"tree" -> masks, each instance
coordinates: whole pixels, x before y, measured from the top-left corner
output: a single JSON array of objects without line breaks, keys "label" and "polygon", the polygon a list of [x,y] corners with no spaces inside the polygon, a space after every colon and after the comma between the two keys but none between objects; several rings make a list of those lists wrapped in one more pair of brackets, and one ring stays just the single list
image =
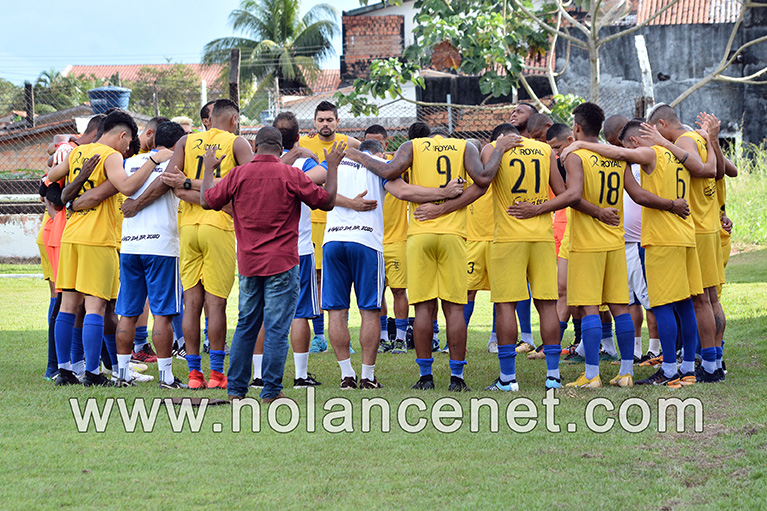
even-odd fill
[{"label": "tree", "polygon": [[36,111],[40,113],[47,113],[73,107],[89,101],[87,90],[103,85],[104,81],[94,77],[78,76],[62,76],[60,72],[52,68],[41,73],[35,83],[34,88]]},{"label": "tree", "polygon": [[13,110],[24,110],[24,91],[23,87],[16,86],[10,81],[0,78],[0,116],[5,116]]},{"label": "tree", "polygon": [[149,66],[142,67],[139,71],[138,79],[134,81],[124,81],[123,85],[131,89],[130,106],[131,110],[151,117],[160,114],[168,117],[185,116],[192,118],[196,118],[199,108],[200,84],[198,77],[184,63],[160,68]]}]

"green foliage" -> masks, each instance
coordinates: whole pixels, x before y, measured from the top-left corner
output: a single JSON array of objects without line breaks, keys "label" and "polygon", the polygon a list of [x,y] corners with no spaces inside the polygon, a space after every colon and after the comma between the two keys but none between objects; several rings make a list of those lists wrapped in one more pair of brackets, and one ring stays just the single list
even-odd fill
[{"label": "green foliage", "polygon": [[425,86],[424,80],[419,74],[420,67],[415,64],[401,61],[397,59],[391,58],[384,60],[376,60],[371,63],[370,70],[370,75],[368,79],[356,79],[354,83],[354,91],[346,95],[340,92],[335,93],[334,99],[339,106],[346,105],[351,105],[351,111],[354,116],[367,115],[378,115],[378,106],[370,101],[370,97],[384,99],[388,96],[394,98],[402,97],[402,85],[409,82],[421,87]]},{"label": "green foliage", "polygon": [[725,177],[727,190],[726,211],[733,223],[732,240],[737,243],[760,244],[767,244],[767,207],[765,207],[765,197],[767,197],[767,148],[763,145],[758,146],[749,144],[744,146],[739,154],[734,153],[728,155],[738,169],[738,176],[734,178]]},{"label": "green foliage", "polygon": [[[84,76],[63,76],[54,69],[41,72],[34,86],[36,113],[42,114],[67,109],[89,101],[87,90],[105,85],[106,81],[92,76],[88,77]],[[20,96],[23,102],[23,88]]]},{"label": "green foliage", "polygon": [[137,80],[133,81],[123,81],[123,86],[131,89],[130,110],[152,117],[156,115],[155,104],[155,93],[159,113],[165,117],[186,116],[192,118],[197,118],[200,98],[200,83],[196,75],[184,64],[175,64],[166,68],[146,67],[141,68]]},{"label": "green foliage", "polygon": [[24,109],[24,91],[23,87],[16,86],[10,81],[0,78],[0,116],[4,116],[13,110],[20,110]]},{"label": "green foliage", "polygon": [[585,101],[585,99],[579,96],[571,94],[562,95],[561,93],[553,96],[554,103],[551,107],[551,115],[554,120],[571,126],[573,119],[572,111],[579,105]]}]

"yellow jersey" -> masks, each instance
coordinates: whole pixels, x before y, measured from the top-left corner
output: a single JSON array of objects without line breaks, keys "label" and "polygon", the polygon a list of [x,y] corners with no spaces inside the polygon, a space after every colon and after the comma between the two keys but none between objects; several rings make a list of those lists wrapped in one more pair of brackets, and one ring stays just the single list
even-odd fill
[{"label": "yellow jersey", "polygon": [[[494,234],[494,216],[493,187],[490,185],[485,194],[472,203],[467,208],[467,241],[492,241]],[[473,184],[473,181],[469,176],[467,180],[469,185]]]},{"label": "yellow jersey", "polygon": [[[435,188],[446,186],[449,181],[459,177],[466,180],[467,174],[464,166],[465,140],[443,137],[439,135],[431,138],[413,139],[412,144],[413,156],[410,176],[411,184],[421,186]],[[410,204],[409,226],[408,235],[428,233],[447,234],[456,234],[466,239],[466,207],[434,219],[422,222],[414,218],[414,211],[418,204]]]},{"label": "yellow jersey", "polygon": [[[116,196],[113,195],[93,208],[74,212],[69,217],[64,228],[61,239],[62,243],[73,243],[93,246],[116,247]],[[88,179],[78,193],[78,196],[87,191],[105,182],[107,177],[104,167],[104,163],[108,157],[115,153],[119,155],[119,152],[103,144],[94,143],[79,146],[72,151],[69,156],[69,173],[67,181],[71,182],[80,173],[85,162],[96,154],[100,154],[100,160]]]},{"label": "yellow jersey", "polygon": [[116,245],[119,252],[121,246],[122,230],[122,225],[124,217],[121,207],[127,197],[123,194],[118,192],[115,196],[115,218],[116,226],[115,231]]},{"label": "yellow jersey", "polygon": [[582,198],[592,204],[602,208],[616,208],[619,212],[619,226],[610,226],[591,216],[573,209],[567,226],[571,228],[570,252],[602,252],[623,249],[625,245],[623,223],[623,197],[625,162],[604,157],[594,152],[583,149],[579,149],[574,152],[582,161],[584,177]]},{"label": "yellow jersey", "polygon": [[[299,140],[299,146],[310,150],[318,157],[320,164],[325,160],[324,149],[330,151],[334,143],[340,142],[348,145],[348,136],[343,134],[336,133],[334,140],[328,142],[321,140],[318,135],[312,136],[301,136]],[[310,218],[312,223],[326,223],[327,212],[319,209],[312,209]]]},{"label": "yellow jersey", "polygon": [[[185,148],[184,171],[188,179],[202,179],[204,171],[204,165],[203,161],[207,148],[216,146],[216,157],[226,156],[216,171],[215,178],[224,178],[231,169],[238,165],[234,155],[233,144],[237,136],[229,132],[214,128],[205,132],[193,133],[187,136]],[[180,205],[178,222],[179,228],[188,225],[209,225],[227,231],[233,231],[234,229],[232,217],[223,211],[205,210],[199,205],[181,201]]]},{"label": "yellow jersey", "polygon": [[[695,228],[691,215],[684,219],[671,212],[650,208],[642,207],[642,223],[641,242],[642,246],[661,246],[696,247]],[[651,174],[641,172],[641,183],[643,188],[660,197],[671,200],[682,198],[689,201],[690,185],[690,173],[671,152],[660,146],[653,146],[656,156],[656,164]]]},{"label": "yellow jersey", "polygon": [[[691,177],[689,206],[695,227],[697,233],[710,233],[719,231],[719,218],[716,195],[717,186],[715,178],[699,178]],[[708,154],[706,141],[701,135],[694,131],[688,131],[675,140],[686,136],[696,142],[701,161],[706,164]]]},{"label": "yellow jersey", "polygon": [[[394,197],[391,193],[386,193],[384,198],[383,211],[384,232],[383,243],[386,244],[406,241],[407,237],[408,223],[408,211],[407,202]],[[394,156],[386,154],[383,158],[388,161],[392,160]]]},{"label": "yellow jersey", "polygon": [[[538,205],[549,200],[549,186],[551,149],[549,145],[527,138],[522,138],[523,146],[513,148],[504,153],[498,172],[492,183],[495,218],[495,226],[494,241],[499,242],[524,241],[554,241],[551,215],[547,214],[521,220],[507,214],[506,209],[517,202],[526,202]],[[491,144],[495,147],[495,141]]]},{"label": "yellow jersey", "polygon": [[716,181],[716,188],[717,202],[719,209],[719,214],[720,222],[723,217],[725,213],[726,195],[726,186],[725,181],[726,177],[722,177],[722,178]]}]

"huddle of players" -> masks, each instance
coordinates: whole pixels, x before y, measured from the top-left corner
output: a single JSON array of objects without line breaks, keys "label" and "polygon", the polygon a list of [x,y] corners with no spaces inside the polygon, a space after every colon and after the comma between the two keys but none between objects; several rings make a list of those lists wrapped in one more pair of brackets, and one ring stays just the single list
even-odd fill
[{"label": "huddle of players", "polygon": [[[384,146],[369,144],[366,153],[353,149],[357,141],[335,133],[339,118],[331,103],[317,108],[318,134],[298,141],[318,156],[338,141],[349,146],[347,157],[390,183],[409,168],[411,186],[435,189],[452,187],[459,196],[415,196],[409,208],[410,220],[400,223],[398,237],[384,236],[382,251],[388,269],[408,269],[406,279],[388,270],[389,285],[403,294],[406,287],[415,308],[414,340],[421,377],[413,388],[433,388],[431,347],[438,298],[442,301],[450,350],[451,390],[468,390],[462,376],[465,362],[467,279],[455,279],[466,271],[466,209],[489,189],[492,193],[494,240],[482,247],[492,300],[496,305],[500,375],[489,390],[518,390],[514,365],[516,337],[515,305],[532,297],[540,316],[548,388],[560,387],[559,366],[561,335],[557,338],[557,260],[550,212],[572,206],[564,250],[569,250],[567,305],[581,307],[586,370],[571,386],[599,387],[598,351],[601,334],[598,307],[606,303],[613,312],[622,361],[619,373],[610,383],[623,386],[633,385],[634,326],[627,312],[628,296],[621,212],[626,160],[641,159],[651,194],[632,181],[625,190],[644,206],[642,244],[648,248],[647,276],[651,305],[662,312],[658,322],[664,365],[648,382],[678,385],[720,379],[721,348],[716,349],[721,314],[715,288],[723,282],[723,270],[699,290],[701,264],[696,265],[700,244],[713,242],[713,236],[690,237],[686,200],[691,195],[693,220],[698,213],[702,236],[711,232],[709,207],[693,201],[707,199],[725,163],[717,144],[698,133],[684,130],[670,107],[658,107],[648,119],[661,130],[650,139],[642,138],[633,120],[620,132],[624,147],[646,147],[659,157],[651,159],[647,150],[613,154],[606,145],[565,148],[519,137],[514,125],[501,125],[493,134],[493,142],[483,150],[435,130],[404,143],[388,164],[382,159]],[[63,232],[58,288],[64,291],[55,330],[60,384],[76,383],[67,361],[69,330],[81,301],[85,303],[83,335],[86,359],[85,384],[110,384],[97,372],[106,304],[117,296],[115,249],[115,191],[132,196],[122,207],[130,219],[162,198],[169,200],[169,231],[175,229],[173,200],[182,199],[178,215],[179,250],[168,255],[152,253],[120,263],[141,286],[123,285],[126,294],[117,345],[118,385],[132,385],[128,364],[134,327],[148,295],[155,321],[155,340],[161,365],[161,387],[182,387],[170,368],[173,335],[169,323],[180,311],[179,272],[185,306],[184,327],[190,388],[226,388],[226,377],[223,373],[226,299],[234,282],[234,236],[231,216],[199,207],[200,165],[207,147],[216,147],[218,156],[227,155],[217,171],[217,178],[253,157],[249,143],[235,134],[239,115],[235,104],[222,99],[213,105],[210,130],[164,142],[167,153],[146,156],[128,171],[116,167],[137,135],[135,123],[122,111],[106,117],[95,143],[81,146],[50,174],[76,184],[83,213],[73,213]],[[319,316],[311,259],[302,273],[302,295],[312,303],[301,312],[301,302],[294,327],[303,341],[294,345],[297,387],[319,384],[306,372],[309,333],[307,319]],[[344,336],[349,290],[331,312],[331,338],[342,372],[342,388],[357,388],[357,381],[348,359],[348,327]],[[588,103],[576,108],[573,137],[578,144],[596,143],[605,116],[598,106]],[[309,172],[318,166],[295,146],[299,128],[294,116],[282,113],[275,121],[288,151],[283,159]],[[199,321],[204,302],[210,316],[211,376],[207,381],[200,368]],[[384,264],[377,264],[375,291],[366,303],[357,291],[360,310],[374,311],[361,330],[367,333],[380,308]],[[363,388],[380,388],[372,371],[378,339],[363,343]],[[363,198],[368,190],[360,190],[354,199],[339,200],[337,207],[383,215],[381,202]],[[685,348],[683,365],[676,371],[676,313],[679,318]],[[398,340],[403,339],[407,312],[395,295]],[[698,318],[703,364],[696,375],[693,368]],[[365,138],[386,142],[385,129],[369,128]],[[90,199],[85,193],[105,183],[103,193]],[[75,181],[89,160],[90,179]],[[558,168],[557,152],[565,164],[567,186]],[[352,272],[344,276],[351,282],[371,276]],[[714,129],[714,121],[703,117],[704,128]],[[405,202],[394,203],[404,220]],[[323,245],[314,233],[314,250]],[[696,196],[696,179],[701,180],[701,192]],[[515,113],[523,113],[530,105],[521,105]],[[158,270],[157,257],[168,264]],[[258,386],[258,352],[254,386]]]}]

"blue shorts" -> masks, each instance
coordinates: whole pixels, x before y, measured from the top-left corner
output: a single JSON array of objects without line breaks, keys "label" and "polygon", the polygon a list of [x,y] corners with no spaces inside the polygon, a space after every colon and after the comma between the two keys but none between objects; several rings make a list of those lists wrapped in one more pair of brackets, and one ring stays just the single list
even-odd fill
[{"label": "blue shorts", "polygon": [[358,308],[362,310],[379,310],[381,306],[385,277],[383,253],[358,243],[350,242],[331,241],[323,244],[322,299],[322,308],[326,310],[338,310],[349,309],[351,288],[353,282],[357,301]]},{"label": "blue shorts", "polygon": [[295,318],[305,318],[309,319],[317,317],[321,314],[319,303],[314,252],[306,255],[300,256],[299,270],[300,286],[300,290]]},{"label": "blue shorts", "polygon": [[130,254],[120,254],[120,270],[121,282],[115,312],[121,316],[135,317],[141,315],[148,296],[151,313],[158,316],[172,316],[181,313],[182,295],[182,287],[179,272],[179,258],[166,256]]}]

